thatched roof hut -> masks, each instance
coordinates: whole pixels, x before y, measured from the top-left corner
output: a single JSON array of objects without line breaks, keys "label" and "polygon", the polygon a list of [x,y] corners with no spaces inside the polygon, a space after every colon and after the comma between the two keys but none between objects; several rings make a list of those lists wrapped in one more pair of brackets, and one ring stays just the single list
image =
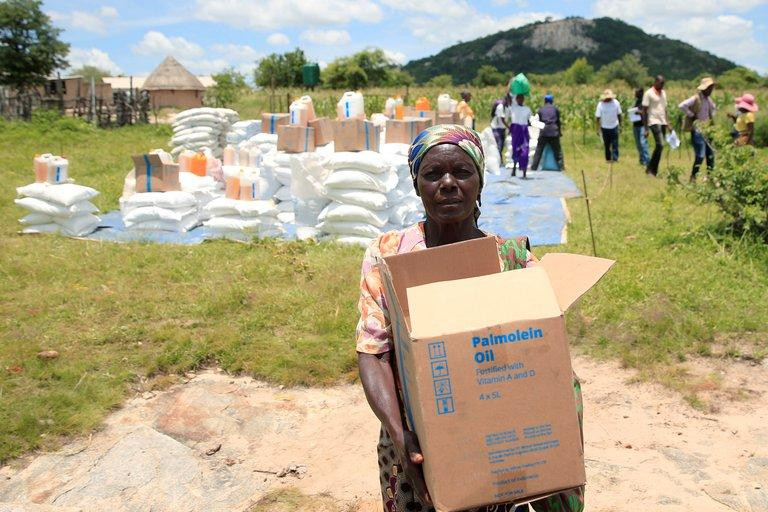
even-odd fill
[{"label": "thatched roof hut", "polygon": [[179,108],[190,108],[202,106],[203,94],[205,88],[198,78],[191,73],[172,56],[168,56],[150,75],[144,82],[142,88],[150,91],[154,108],[172,107]]}]

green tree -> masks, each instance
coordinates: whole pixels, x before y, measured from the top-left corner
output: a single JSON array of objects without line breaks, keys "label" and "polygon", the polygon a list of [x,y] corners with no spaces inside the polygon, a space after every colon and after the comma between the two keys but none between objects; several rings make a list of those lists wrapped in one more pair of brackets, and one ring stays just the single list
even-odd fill
[{"label": "green tree", "polygon": [[601,80],[606,83],[619,80],[623,80],[631,87],[640,87],[648,84],[650,80],[648,70],[636,55],[629,53],[618,59],[601,67],[598,73]]},{"label": "green tree", "polygon": [[262,59],[258,62],[254,77],[256,84],[262,87],[292,87],[301,86],[303,82],[302,75],[302,68],[307,62],[304,51],[297,47],[294,51],[281,54],[274,53]]},{"label": "green tree", "polygon": [[569,84],[588,84],[593,80],[595,72],[594,67],[588,63],[587,58],[582,57],[575,60],[568,69],[564,73],[566,82]]},{"label": "green tree", "polygon": [[83,65],[82,67],[72,70],[71,71],[71,75],[76,75],[83,76],[89,83],[92,77],[97,83],[102,81],[103,77],[111,75],[108,70],[101,69],[95,66],[87,65]]},{"label": "green tree", "polygon": [[409,85],[413,83],[411,75],[403,70],[387,57],[383,50],[376,48],[368,48],[353,55],[338,58],[329,63],[323,73],[322,79],[325,87],[355,89],[387,85],[392,86],[398,86]]},{"label": "green tree", "polygon": [[438,87],[451,87],[453,84],[453,77],[449,74],[440,74],[430,79],[426,84],[427,86]]},{"label": "green tree", "polygon": [[228,68],[212,77],[217,84],[206,92],[210,93],[217,107],[228,107],[232,105],[248,87],[244,75],[238,72],[233,68]]},{"label": "green tree", "polygon": [[476,76],[473,82],[477,87],[503,85],[507,81],[503,73],[499,72],[497,68],[491,65],[484,65],[479,68]]},{"label": "green tree", "polygon": [[[61,30],[53,26],[49,17],[41,11],[41,0],[0,0],[0,85],[8,86],[23,95],[34,87],[45,83],[47,77],[56,70],[65,68],[67,64],[66,58],[70,46],[59,39]],[[28,107],[24,109],[24,116],[28,118],[31,113]]]},{"label": "green tree", "polygon": [[717,80],[718,86],[728,89],[746,89],[746,88],[759,86],[763,80],[757,72],[745,67],[739,66],[725,72],[719,76]]}]

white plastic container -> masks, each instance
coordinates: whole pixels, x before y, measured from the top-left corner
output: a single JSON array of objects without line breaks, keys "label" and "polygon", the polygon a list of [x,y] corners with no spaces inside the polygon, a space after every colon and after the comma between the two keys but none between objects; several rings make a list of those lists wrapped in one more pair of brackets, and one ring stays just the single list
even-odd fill
[{"label": "white plastic container", "polygon": [[223,165],[227,166],[236,165],[237,155],[237,150],[232,144],[228,144],[223,151]]},{"label": "white plastic container", "polygon": [[289,124],[303,127],[307,127],[309,116],[307,105],[301,102],[301,100],[297,100],[292,102],[289,108],[290,117]]},{"label": "white plastic container", "polygon": [[451,99],[450,113],[454,113],[457,111],[458,103],[459,103],[458,100]]},{"label": "white plastic container", "polygon": [[359,92],[346,91],[342,96],[337,105],[337,116],[339,120],[356,118],[365,119],[364,100],[363,95]]},{"label": "white plastic container", "polygon": [[248,172],[243,172],[241,171],[239,179],[240,181],[240,192],[239,196],[240,200],[249,201],[253,201],[256,196],[254,188],[256,182],[255,177],[252,173]]},{"label": "white plastic container", "polygon": [[48,181],[49,171],[50,162],[54,155],[51,154],[42,154],[34,158],[34,165],[35,181],[39,183]]},{"label": "white plastic container", "polygon": [[396,101],[393,97],[388,97],[385,103],[385,108],[384,113],[388,118],[393,119],[395,118],[395,113]]},{"label": "white plastic container", "polygon": [[190,150],[183,150],[180,154],[178,159],[179,167],[179,172],[191,172],[192,167],[191,165],[192,159],[196,156],[197,152]]},{"label": "white plastic container", "polygon": [[256,168],[261,165],[262,158],[262,154],[261,150],[257,147],[253,147],[248,150],[249,156],[248,166]]},{"label": "white plastic container", "polygon": [[316,119],[316,115],[311,97],[307,95],[303,95],[298,101],[306,107],[307,111],[307,120],[312,121]]},{"label": "white plastic container", "polygon": [[443,115],[451,113],[451,99],[449,94],[443,93],[438,96],[437,104],[438,110],[438,115]]},{"label": "white plastic container", "polygon": [[48,182],[53,184],[68,183],[68,160],[59,156],[54,156],[49,160],[48,175]]},{"label": "white plastic container", "polygon": [[250,157],[249,150],[242,146],[239,151],[238,157],[238,161],[237,165],[244,167],[249,165]]}]

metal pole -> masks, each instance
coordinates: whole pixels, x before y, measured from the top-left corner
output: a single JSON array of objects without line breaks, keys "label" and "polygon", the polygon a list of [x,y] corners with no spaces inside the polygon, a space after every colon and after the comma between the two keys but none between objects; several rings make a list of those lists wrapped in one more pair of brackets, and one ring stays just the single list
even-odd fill
[{"label": "metal pole", "polygon": [[587,189],[587,184],[584,172],[582,168],[581,174],[582,173],[583,182],[585,198],[588,216],[591,238],[593,250],[593,256],[597,257],[596,251],[596,247],[595,238],[594,234],[592,221],[591,217],[590,202]]},{"label": "metal pole", "polygon": [[[96,119],[96,104],[95,85],[95,81],[93,75],[91,78],[91,110],[93,114],[93,118],[91,119]],[[96,124],[98,127],[98,120],[96,120]]]}]

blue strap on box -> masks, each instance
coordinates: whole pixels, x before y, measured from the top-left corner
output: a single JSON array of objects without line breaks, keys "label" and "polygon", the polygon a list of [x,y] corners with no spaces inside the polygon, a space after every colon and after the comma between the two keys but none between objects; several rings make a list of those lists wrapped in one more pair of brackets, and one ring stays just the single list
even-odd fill
[{"label": "blue strap on box", "polygon": [[309,131],[309,127],[306,127],[305,130],[305,137],[304,152],[308,152]]},{"label": "blue strap on box", "polygon": [[365,136],[365,146],[366,150],[370,150],[369,137],[369,126],[367,122],[363,120],[364,124]]},{"label": "blue strap on box", "polygon": [[275,116],[273,113],[271,116],[270,114],[270,133],[272,134],[276,133],[276,129],[275,124],[276,123]]},{"label": "blue strap on box", "polygon": [[60,183],[61,181],[61,168],[62,167],[58,166],[56,168],[56,176],[55,181],[56,183]]},{"label": "blue strap on box", "polygon": [[146,172],[146,178],[147,184],[146,186],[147,192],[152,192],[151,187],[151,173],[152,167],[148,157],[149,156],[145,154],[143,157],[145,162]]}]

